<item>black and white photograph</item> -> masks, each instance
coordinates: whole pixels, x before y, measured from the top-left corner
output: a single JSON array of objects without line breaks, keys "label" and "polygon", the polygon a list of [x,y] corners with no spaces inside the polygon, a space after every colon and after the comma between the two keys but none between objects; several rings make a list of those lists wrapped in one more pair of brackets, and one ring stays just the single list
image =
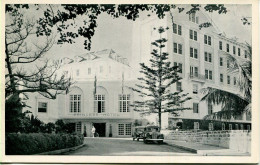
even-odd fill
[{"label": "black and white photograph", "polygon": [[181,3],[170,2],[166,3],[144,3],[140,2],[132,3],[110,1],[105,4],[100,2],[44,2],[6,1],[2,5],[2,13],[4,20],[1,25],[2,39],[1,73],[5,74],[1,81],[2,101],[2,128],[1,149],[3,162],[80,162],[91,163],[164,162],[201,162],[226,162],[244,162],[251,163],[259,161],[258,149],[259,113],[257,107],[259,87],[256,82],[259,78],[259,59],[253,56],[258,54],[258,49],[254,46],[259,40],[253,36],[258,33],[256,18],[253,13],[257,8],[258,2],[253,0],[218,4],[193,2]]}]

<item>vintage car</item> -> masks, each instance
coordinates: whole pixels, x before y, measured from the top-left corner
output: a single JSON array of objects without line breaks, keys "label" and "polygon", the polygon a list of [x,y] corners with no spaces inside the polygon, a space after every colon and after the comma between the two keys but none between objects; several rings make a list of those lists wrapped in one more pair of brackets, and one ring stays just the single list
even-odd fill
[{"label": "vintage car", "polygon": [[135,138],[138,142],[140,140],[138,139],[143,139],[143,134],[145,127],[146,126],[138,126],[134,128],[133,139],[134,142]]},{"label": "vintage car", "polygon": [[151,125],[147,125],[149,126],[139,126],[134,128],[133,139],[134,142],[135,138],[138,142],[140,140],[138,139],[143,139],[144,143],[153,142],[159,143],[159,144],[163,143],[164,135],[160,133],[160,128],[157,126]]},{"label": "vintage car", "polygon": [[163,143],[164,137],[164,135],[160,133],[160,128],[157,126],[149,125],[144,128],[143,137],[143,141],[144,143],[153,142],[159,143],[159,144]]}]

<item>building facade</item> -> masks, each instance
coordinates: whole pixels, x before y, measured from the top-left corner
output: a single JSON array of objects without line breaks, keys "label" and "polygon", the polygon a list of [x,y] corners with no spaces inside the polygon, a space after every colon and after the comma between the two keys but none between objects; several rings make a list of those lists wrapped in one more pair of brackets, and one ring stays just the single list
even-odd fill
[{"label": "building facade", "polygon": [[[246,45],[237,41],[237,38],[228,38],[225,33],[221,32],[211,19],[204,13],[200,11],[189,15],[185,12],[179,13],[177,10],[171,14],[166,15],[164,19],[158,19],[157,16],[152,16],[148,18],[142,19],[135,23],[133,30],[133,50],[132,59],[134,68],[139,69],[138,62],[147,62],[151,56],[150,53],[152,49],[151,42],[158,38],[158,34],[154,28],[163,27],[170,27],[164,37],[168,40],[165,51],[169,53],[169,59],[172,63],[172,65],[179,66],[183,72],[180,74],[183,79],[174,86],[172,86],[172,92],[182,90],[187,93],[192,97],[192,100],[185,102],[184,106],[192,109],[179,112],[179,116],[174,116],[170,114],[165,115],[163,120],[168,122],[164,122],[163,127],[165,128],[169,127],[187,129],[207,129],[211,130],[216,129],[251,129],[251,118],[249,114],[243,114],[228,120],[224,119],[220,119],[216,121],[208,121],[202,120],[205,116],[221,110],[221,105],[210,105],[205,102],[200,101],[204,94],[200,92],[202,88],[212,87],[228,91],[234,93],[240,93],[237,81],[239,77],[235,74],[228,71],[230,64],[227,58],[227,54],[230,54],[239,58],[244,59],[248,59],[248,49]],[[205,28],[200,28],[199,25],[206,22],[211,23],[212,26]]]},{"label": "building facade", "polygon": [[51,122],[55,122],[59,119],[61,119],[65,122],[74,124],[76,132],[84,133],[87,136],[92,136],[91,130],[93,125],[100,137],[130,137],[132,134],[132,129],[134,120],[140,117],[136,114],[129,105],[135,98],[134,93],[130,89],[133,85],[135,80],[132,78],[133,72],[126,59],[121,57],[112,50],[104,50],[80,55],[73,58],[64,58],[60,60],[62,66],[58,73],[64,73],[67,77],[71,77],[74,82],[75,82],[65,94],[58,95],[57,99],[53,100],[48,99],[38,94],[33,94],[28,101],[27,105],[31,106],[30,111],[41,120],[46,123]]}]

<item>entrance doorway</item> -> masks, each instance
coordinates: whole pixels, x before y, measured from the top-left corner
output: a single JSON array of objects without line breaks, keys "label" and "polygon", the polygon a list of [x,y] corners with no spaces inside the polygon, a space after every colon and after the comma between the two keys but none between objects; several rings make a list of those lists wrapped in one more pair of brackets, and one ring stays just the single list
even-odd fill
[{"label": "entrance doorway", "polygon": [[93,123],[94,126],[96,130],[96,133],[98,133],[99,137],[106,137],[106,123]]}]

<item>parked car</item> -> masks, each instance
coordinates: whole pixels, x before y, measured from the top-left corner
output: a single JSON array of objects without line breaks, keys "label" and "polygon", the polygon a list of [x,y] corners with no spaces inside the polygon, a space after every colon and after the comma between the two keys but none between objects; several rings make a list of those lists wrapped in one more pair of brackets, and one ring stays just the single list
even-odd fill
[{"label": "parked car", "polygon": [[134,142],[135,138],[138,142],[140,140],[138,139],[143,139],[144,143],[153,142],[159,143],[159,144],[163,143],[164,137],[164,135],[160,133],[160,128],[157,126],[150,125],[146,126],[139,126],[134,128],[133,139]]},{"label": "parked car", "polygon": [[151,142],[155,142],[160,144],[163,143],[164,137],[164,135],[160,133],[160,128],[157,126],[149,125],[151,126],[147,126],[144,128],[143,137],[143,142],[146,143]]},{"label": "parked car", "polygon": [[145,126],[138,126],[134,128],[133,139],[134,142],[135,138],[138,142],[140,140],[138,139],[143,139],[143,135]]}]

